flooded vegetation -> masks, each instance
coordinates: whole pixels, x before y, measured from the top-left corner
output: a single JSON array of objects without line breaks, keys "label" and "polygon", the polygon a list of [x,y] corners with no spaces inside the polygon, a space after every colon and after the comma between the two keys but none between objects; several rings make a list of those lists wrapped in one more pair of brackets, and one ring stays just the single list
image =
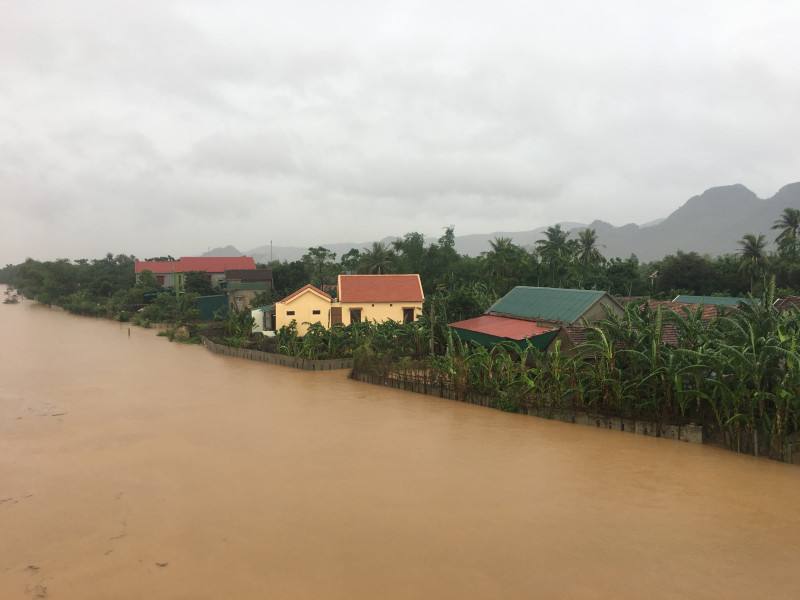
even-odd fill
[{"label": "flooded vegetation", "polygon": [[0,397],[0,580],[6,598],[384,598],[677,597],[710,598],[794,597],[800,548],[797,501],[800,491],[798,467],[711,448],[563,424],[354,382],[343,372],[305,372],[218,356],[201,347],[168,343],[151,331],[105,320],[74,316],[27,301],[0,307],[2,384]]}]

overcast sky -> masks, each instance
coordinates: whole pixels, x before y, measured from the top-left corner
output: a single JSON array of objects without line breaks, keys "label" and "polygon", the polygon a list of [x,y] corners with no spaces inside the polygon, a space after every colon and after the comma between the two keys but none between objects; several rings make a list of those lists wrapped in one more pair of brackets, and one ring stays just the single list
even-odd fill
[{"label": "overcast sky", "polygon": [[617,225],[661,219],[706,188],[740,182],[765,199],[800,177],[800,3],[787,1],[472,1],[223,1],[0,0],[0,264],[17,263],[27,258],[99,258],[106,253],[194,255],[229,243],[244,251],[265,244],[304,246],[350,241],[359,243],[414,231],[437,237],[452,224],[457,235],[528,230],[562,221],[588,222],[598,218]]}]

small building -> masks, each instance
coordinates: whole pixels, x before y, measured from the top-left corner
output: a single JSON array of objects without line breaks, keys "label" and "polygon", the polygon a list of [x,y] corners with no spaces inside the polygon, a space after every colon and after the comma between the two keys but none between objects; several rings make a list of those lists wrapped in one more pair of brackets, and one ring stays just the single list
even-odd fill
[{"label": "small building", "polygon": [[309,323],[319,322],[328,329],[331,324],[331,309],[334,299],[314,286],[309,284],[274,304],[275,323],[275,330],[290,325],[294,319],[299,336],[303,336],[307,332]]},{"label": "small building", "polygon": [[[529,339],[535,348],[552,349],[555,343],[560,341],[562,350],[568,351],[575,346],[576,333],[582,330],[585,324],[591,324],[607,316],[606,307],[619,317],[625,313],[623,307],[605,291],[517,286],[488,309],[486,315],[477,319],[450,324],[462,339],[471,339],[483,344],[492,344],[503,339],[514,341],[522,346]],[[502,318],[502,321],[486,319],[487,317]]]},{"label": "small building", "polygon": [[544,321],[572,326],[581,326],[584,320],[589,324],[607,316],[603,304],[620,317],[624,314],[624,308],[605,291],[517,286],[488,309],[487,314],[526,320]]},{"label": "small building", "polygon": [[212,286],[217,287],[225,277],[225,270],[255,270],[256,268],[253,257],[241,257],[183,257],[175,261],[135,261],[135,269],[136,281],[138,282],[141,274],[145,269],[152,272],[160,285],[178,291],[182,291],[184,287],[184,277],[186,272],[205,272]]},{"label": "small building", "polygon": [[255,333],[261,333],[264,335],[270,336],[274,335],[276,322],[275,315],[275,305],[268,305],[259,307],[251,308],[251,313],[254,323],[252,331]]},{"label": "small building", "polygon": [[419,275],[415,274],[346,275],[342,274],[338,276],[338,301],[332,308],[331,324],[340,323],[348,325],[354,322],[368,321],[381,322],[392,320],[403,323],[414,322],[422,310],[424,295]]},{"label": "small building", "polygon": [[224,273],[224,279],[221,284],[229,299],[230,307],[240,310],[250,307],[250,302],[257,293],[271,291],[273,287],[272,269],[227,269]]}]

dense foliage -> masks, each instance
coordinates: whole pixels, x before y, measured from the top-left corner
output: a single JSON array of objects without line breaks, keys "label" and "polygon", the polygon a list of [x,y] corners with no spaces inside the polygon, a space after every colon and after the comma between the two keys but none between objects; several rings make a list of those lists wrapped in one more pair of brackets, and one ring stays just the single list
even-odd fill
[{"label": "dense foliage", "polygon": [[[740,451],[765,451],[778,458],[783,457],[788,443],[800,443],[800,323],[795,312],[779,312],[772,309],[772,286],[767,286],[767,294],[759,301],[751,298],[704,324],[702,308],[685,309],[683,314],[645,300],[628,303],[622,318],[608,311],[607,317],[584,329],[586,340],[569,353],[562,352],[559,343],[547,353],[505,342],[490,348],[462,341],[448,334],[443,352],[422,357],[417,353],[400,354],[391,344],[371,345],[371,351],[358,352],[354,371],[408,376],[409,371],[437,376],[446,385],[464,394],[468,390],[488,395],[496,407],[515,412],[523,401],[532,406],[555,408],[567,407],[660,423],[701,423],[708,438]],[[671,327],[675,343],[666,343],[664,332]],[[424,324],[419,324],[422,338],[429,334]]]}]

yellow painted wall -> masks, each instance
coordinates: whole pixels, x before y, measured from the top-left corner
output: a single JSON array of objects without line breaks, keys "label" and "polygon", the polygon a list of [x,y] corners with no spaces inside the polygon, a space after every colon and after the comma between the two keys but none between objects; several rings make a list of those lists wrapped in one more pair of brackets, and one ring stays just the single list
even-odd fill
[{"label": "yellow painted wall", "polygon": [[334,305],[342,307],[342,320],[344,325],[350,325],[350,308],[361,308],[361,321],[371,321],[382,322],[392,320],[403,323],[403,308],[415,308],[415,314],[414,320],[417,320],[422,311],[422,302],[394,302],[392,303],[337,303]]},{"label": "yellow painted wall", "polygon": [[[289,325],[293,318],[296,322],[298,335],[304,336],[309,327],[303,323],[319,322],[328,329],[330,325],[330,309],[332,305],[329,300],[320,296],[311,290],[307,290],[285,303],[279,302],[275,304],[276,320],[276,329]],[[319,314],[313,314],[314,310],[319,310]],[[287,314],[294,310],[294,315]]]}]

